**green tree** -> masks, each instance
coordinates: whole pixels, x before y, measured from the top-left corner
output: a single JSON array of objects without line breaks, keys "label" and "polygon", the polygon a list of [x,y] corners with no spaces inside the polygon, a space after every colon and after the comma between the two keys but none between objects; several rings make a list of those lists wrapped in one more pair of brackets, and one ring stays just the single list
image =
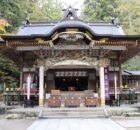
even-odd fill
[{"label": "green tree", "polygon": [[20,1],[20,5],[22,14],[22,20],[26,20],[24,19],[28,17],[31,19],[35,20],[40,18],[42,14],[40,15],[41,10],[40,9],[38,3],[39,0],[23,0],[25,1]]},{"label": "green tree", "polygon": [[22,17],[24,18],[28,16],[29,17],[31,21],[37,21],[48,20],[46,21],[56,20],[60,19],[62,15],[61,12],[61,2],[57,0],[24,0],[24,2],[21,2],[21,8],[23,13]]},{"label": "green tree", "polygon": [[4,34],[6,32],[5,28],[8,27],[9,24],[8,23],[5,19],[0,19],[0,34]]},{"label": "green tree", "polygon": [[7,20],[10,25],[7,29],[8,31],[12,31],[21,24],[21,14],[20,5],[20,1],[18,0],[0,0],[0,11],[1,17],[5,18]]},{"label": "green tree", "polygon": [[6,82],[10,87],[16,87],[17,84],[19,79],[19,70],[15,63],[11,60],[1,54],[0,55],[0,83]]},{"label": "green tree", "polygon": [[117,14],[117,10],[116,10],[118,6],[119,2],[119,0],[112,0],[114,1],[110,0],[84,0],[84,7],[82,12],[82,16],[81,17],[87,21],[108,21],[112,18],[110,17],[115,17]]},{"label": "green tree", "polygon": [[120,24],[121,24],[126,34],[140,34],[140,12],[139,14],[140,10],[140,1],[136,0],[121,0],[121,2],[117,10],[119,13],[118,12],[119,16],[118,14],[120,20]]},{"label": "green tree", "polygon": [[49,0],[45,1],[47,0],[42,0],[43,6],[42,4],[42,9],[44,13],[44,18],[47,20],[60,20],[62,17],[62,10],[60,1],[56,0]]},{"label": "green tree", "polygon": [[58,0],[0,0],[0,17],[2,17],[7,20],[7,22],[11,25],[6,29],[8,32],[12,32],[17,30],[17,29],[25,19],[25,18],[29,17],[31,21],[39,21],[44,20],[51,21],[58,20],[62,17],[61,10],[61,2]]},{"label": "green tree", "polygon": [[125,62],[122,66],[123,69],[128,70],[140,70],[140,54],[137,55]]}]

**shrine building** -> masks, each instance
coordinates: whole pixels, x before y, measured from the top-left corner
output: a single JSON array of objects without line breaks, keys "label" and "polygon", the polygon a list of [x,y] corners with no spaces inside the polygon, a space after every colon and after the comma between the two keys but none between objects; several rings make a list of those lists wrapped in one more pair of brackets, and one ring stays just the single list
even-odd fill
[{"label": "shrine building", "polygon": [[30,74],[31,77],[30,92],[32,99],[38,94],[38,102],[39,106],[44,106],[46,103],[46,99],[49,93],[55,92],[64,95],[76,96],[81,97],[85,93],[91,92],[99,101],[99,105],[104,106],[106,102],[111,98],[116,99],[120,88],[122,84],[122,73],[121,64],[125,62],[140,52],[140,35],[126,35],[120,25],[114,20],[107,22],[85,22],[77,17],[76,10],[70,7],[64,11],[64,17],[60,21],[54,22],[31,22],[28,20],[22,25],[20,27],[17,34],[3,35],[1,37],[4,42],[1,42],[0,46],[5,50],[5,54],[10,58],[16,58],[20,65],[20,84],[19,88],[21,92],[26,92],[23,94],[27,95],[26,88],[27,90],[27,78]]}]

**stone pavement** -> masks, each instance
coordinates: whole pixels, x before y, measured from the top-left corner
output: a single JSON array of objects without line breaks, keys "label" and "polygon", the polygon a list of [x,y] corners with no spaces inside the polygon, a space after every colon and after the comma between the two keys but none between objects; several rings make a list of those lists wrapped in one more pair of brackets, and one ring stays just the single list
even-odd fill
[{"label": "stone pavement", "polygon": [[140,130],[140,117],[130,117],[124,118],[123,116],[121,120],[121,118],[117,119],[102,118],[94,119],[52,119],[38,120],[33,123],[27,130],[40,130],[38,129],[45,130],[53,130],[51,129],[60,130],[77,130],[75,129],[84,130],[118,130]]},{"label": "stone pavement", "polygon": [[[140,130],[140,117],[126,117],[128,118],[120,117],[118,119],[118,117],[110,119],[108,118],[88,119],[51,119],[39,119],[35,120],[31,119],[18,119],[6,120],[4,116],[0,116],[0,130],[43,130],[45,127],[45,130],[49,130],[50,127],[58,127],[54,129],[57,130],[67,130],[67,126],[69,129],[70,130],[75,130],[74,128],[80,127],[79,130],[88,130],[87,128],[89,128],[89,130],[92,128],[92,130],[117,130],[115,129],[122,130]],[[66,123],[66,126],[63,126],[64,123]],[[52,128],[51,130],[53,130]],[[61,127],[62,126],[64,127]]]},{"label": "stone pavement", "polygon": [[130,128],[139,127],[140,127],[140,120],[121,120],[116,122],[122,126]]},{"label": "stone pavement", "polygon": [[140,130],[140,117],[127,117],[125,118],[124,117],[117,119],[113,119],[115,122],[125,128],[127,128],[127,130]]},{"label": "stone pavement", "polygon": [[112,120],[111,119],[103,118],[101,119],[50,119],[38,120],[33,123],[27,130],[127,130],[127,129],[123,127],[120,125],[119,125]]},{"label": "stone pavement", "polygon": [[20,119],[9,120],[2,118],[0,118],[0,130],[25,130],[35,121],[33,120],[29,120],[25,119],[27,120],[22,119],[18,120]]}]

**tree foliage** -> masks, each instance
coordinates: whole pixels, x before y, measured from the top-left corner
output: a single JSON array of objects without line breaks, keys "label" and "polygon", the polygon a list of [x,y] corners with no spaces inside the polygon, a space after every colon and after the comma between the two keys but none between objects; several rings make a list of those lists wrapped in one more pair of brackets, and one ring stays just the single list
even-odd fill
[{"label": "tree foliage", "polygon": [[129,60],[124,64],[122,66],[123,69],[130,70],[140,70],[140,54],[137,55]]},{"label": "tree foliage", "polygon": [[13,30],[19,26],[21,22],[21,14],[20,5],[20,1],[18,0],[0,0],[0,11],[1,17],[5,18],[10,25],[7,29],[8,31],[12,31]]},{"label": "tree foliage", "polygon": [[19,74],[19,70],[15,63],[11,60],[1,54],[0,55],[0,83],[5,82],[9,85],[9,86],[14,84],[15,85],[18,81]]},{"label": "tree foliage", "polygon": [[31,21],[33,21],[48,20],[46,21],[56,20],[60,19],[62,15],[61,12],[61,2],[58,0],[0,0],[0,11],[1,17],[2,17],[7,20],[10,25],[7,29],[8,32],[11,32],[16,30],[21,24],[25,19],[25,18],[29,17]]},{"label": "tree foliage", "polygon": [[139,14],[140,10],[140,1],[138,0],[121,0],[120,4],[117,9],[118,13],[118,16],[120,20],[120,24],[121,24],[126,34],[140,34],[140,12]]},{"label": "tree foliage", "polygon": [[8,23],[5,19],[0,19],[0,34],[4,34],[6,32],[5,28],[8,27],[9,24]]},{"label": "tree foliage", "polygon": [[40,3],[41,9],[44,15],[42,19],[49,20],[60,20],[62,16],[62,14],[61,3],[57,0],[46,0],[48,1],[44,0],[41,0]]},{"label": "tree foliage", "polygon": [[112,0],[114,1],[110,0],[84,0],[84,7],[82,13],[82,18],[86,20],[87,21],[109,21],[111,17],[112,17],[116,16],[117,12],[116,7],[118,7],[118,2],[119,4],[118,0]]}]

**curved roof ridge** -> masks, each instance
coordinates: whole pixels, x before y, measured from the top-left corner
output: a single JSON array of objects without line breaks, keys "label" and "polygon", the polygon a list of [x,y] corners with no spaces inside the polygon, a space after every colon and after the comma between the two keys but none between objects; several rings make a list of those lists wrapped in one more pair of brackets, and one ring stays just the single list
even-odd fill
[{"label": "curved roof ridge", "polygon": [[25,24],[20,27],[17,33],[17,35],[44,35],[49,36],[53,34],[55,32],[59,30],[65,30],[67,28],[79,28],[77,29],[82,30],[87,31],[93,35],[99,36],[106,35],[124,35],[124,34],[121,27],[119,25],[111,23],[112,22],[101,22],[103,21],[97,22],[86,22],[78,18],[77,14],[76,13],[76,9],[75,9],[70,6],[65,10],[64,14],[64,18],[62,20],[55,22],[30,22],[30,24]]}]

